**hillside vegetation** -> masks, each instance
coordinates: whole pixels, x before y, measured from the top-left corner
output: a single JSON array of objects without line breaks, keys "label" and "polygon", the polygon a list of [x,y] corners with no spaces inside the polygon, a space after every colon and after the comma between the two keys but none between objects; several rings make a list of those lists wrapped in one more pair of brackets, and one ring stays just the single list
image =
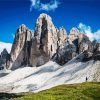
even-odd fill
[{"label": "hillside vegetation", "polygon": [[74,84],[68,85],[63,85],[57,86],[53,88],[43,91],[36,93],[29,93],[13,94],[9,94],[1,93],[0,96],[1,99],[0,100],[100,100],[100,82],[91,82],[89,83]]}]

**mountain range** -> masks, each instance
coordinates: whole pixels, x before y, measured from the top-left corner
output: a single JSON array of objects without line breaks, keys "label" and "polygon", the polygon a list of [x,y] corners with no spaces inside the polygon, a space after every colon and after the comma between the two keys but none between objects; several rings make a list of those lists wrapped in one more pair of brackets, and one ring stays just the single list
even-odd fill
[{"label": "mountain range", "polygon": [[59,29],[53,24],[52,19],[48,14],[42,13],[37,19],[35,26],[34,32],[31,31],[27,26],[23,24],[17,29],[12,47],[10,53],[8,53],[6,49],[4,49],[0,56],[0,67],[1,71],[0,84],[0,91],[7,92],[14,92],[12,93],[21,92],[25,92],[32,91],[36,92],[53,87],[54,86],[62,84],[66,84],[79,83],[87,81],[100,81],[100,43],[95,40],[94,41],[90,41],[88,37],[84,33],[80,32],[77,28],[73,27],[68,34],[66,30],[64,27],[59,28]]}]

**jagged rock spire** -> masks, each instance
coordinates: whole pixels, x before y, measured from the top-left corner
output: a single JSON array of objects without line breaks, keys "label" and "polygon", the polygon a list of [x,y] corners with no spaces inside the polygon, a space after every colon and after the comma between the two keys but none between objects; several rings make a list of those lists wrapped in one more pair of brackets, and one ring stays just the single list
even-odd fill
[{"label": "jagged rock spire", "polygon": [[62,48],[66,45],[67,37],[67,33],[65,29],[63,28],[57,29],[54,25],[50,16],[46,14],[43,13],[42,15],[41,13],[36,22],[35,28],[34,35],[35,36],[33,36],[31,31],[23,24],[18,28],[15,36],[14,43],[11,50],[11,60],[9,69],[10,68],[15,69],[21,66],[25,66],[27,65],[34,66],[38,66],[42,65],[51,59],[53,55],[57,52],[57,50]]},{"label": "jagged rock spire", "polygon": [[71,40],[72,41],[73,41],[78,38],[79,32],[80,31],[76,28],[74,27],[70,30],[70,34],[69,37]]},{"label": "jagged rock spire", "polygon": [[63,45],[67,37],[67,35],[65,29],[63,28],[59,30],[55,27],[50,16],[46,14],[43,13],[42,15],[41,13],[37,20],[34,34],[34,38],[32,42],[31,55],[32,55],[31,58],[30,62],[32,66],[33,65],[38,66],[43,64],[49,60],[57,51],[58,47]]},{"label": "jagged rock spire", "polygon": [[29,56],[27,52],[27,50],[29,43],[31,40],[32,36],[32,32],[23,24],[17,29],[17,33],[16,31],[14,42],[11,50],[11,62],[9,66],[9,68],[15,69],[16,68],[23,65],[23,63],[24,63],[28,62],[26,60],[27,57],[25,56]]},{"label": "jagged rock spire", "polygon": [[8,67],[8,66],[7,63],[8,65],[7,61],[10,61],[10,56],[7,50],[5,49],[3,49],[2,53],[1,51],[0,60],[0,70]]},{"label": "jagged rock spire", "polygon": [[[70,60],[78,54],[79,54],[86,51],[91,52],[93,52],[93,48],[91,40],[90,42],[87,36],[86,36],[82,33],[80,33],[78,29],[74,27],[70,30],[70,33],[68,38],[67,33],[65,29],[65,28],[62,27],[59,29],[55,27],[50,16],[46,14],[43,13],[42,15],[41,13],[36,22],[34,34],[23,24],[18,28],[16,33],[13,45],[11,51],[11,56],[10,67],[8,68],[14,69],[18,68],[22,66],[39,66],[44,64],[54,57],[58,63],[64,64],[66,62]],[[96,46],[97,50],[95,51],[99,51],[100,49],[100,45],[98,49]]]}]

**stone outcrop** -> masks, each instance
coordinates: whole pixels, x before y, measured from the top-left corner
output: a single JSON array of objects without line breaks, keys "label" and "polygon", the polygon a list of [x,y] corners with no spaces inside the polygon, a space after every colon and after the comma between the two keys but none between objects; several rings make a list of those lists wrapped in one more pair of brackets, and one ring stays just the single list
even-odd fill
[{"label": "stone outcrop", "polygon": [[62,48],[64,44],[65,40],[66,42],[67,37],[65,29],[63,28],[59,30],[55,27],[52,21],[51,17],[46,14],[41,14],[37,20],[34,34],[34,38],[32,40],[31,56],[30,62],[32,66],[38,66],[42,65],[51,59],[52,57],[56,52],[58,48],[58,47]]},{"label": "stone outcrop", "polygon": [[30,55],[30,49],[31,43],[32,33],[26,26],[22,24],[17,30],[14,41],[11,51],[11,59],[9,67],[11,69],[15,69],[21,66],[26,65],[28,64]]},{"label": "stone outcrop", "polygon": [[64,47],[59,49],[58,50],[54,56],[53,55],[53,60],[57,62],[58,64],[62,65],[66,63],[77,55],[78,55],[79,50],[82,48],[83,49],[81,45],[79,48],[80,41],[82,41],[83,37],[82,35],[84,34],[80,34],[79,30],[77,28],[73,27],[70,31],[69,36],[67,39],[67,41],[65,43]]},{"label": "stone outcrop", "polygon": [[21,25],[18,29],[16,33],[13,45],[11,51],[11,58],[10,62],[9,69],[15,69],[22,66],[39,66],[44,64],[51,59],[53,55],[57,52],[58,48],[60,49],[63,48],[67,40],[66,30],[63,27],[59,29],[56,28],[53,23],[51,17],[46,14],[40,14],[36,22],[34,34],[24,25]]},{"label": "stone outcrop", "polygon": [[58,33],[57,37],[58,35],[58,40],[57,44],[59,47],[59,49],[61,49],[65,47],[66,45],[67,40],[68,36],[67,38],[67,33],[65,29],[63,27],[59,29]]},{"label": "stone outcrop", "polygon": [[76,50],[76,46],[74,44],[70,44],[70,42],[67,42],[66,45],[67,46],[65,46],[61,49],[59,49],[53,57],[53,60],[57,62],[58,64],[62,65],[66,63],[77,55]]},{"label": "stone outcrop", "polygon": [[73,27],[70,31],[69,36],[67,34],[66,30],[62,27],[59,29],[55,27],[50,16],[46,14],[43,13],[42,15],[41,13],[36,22],[36,23],[34,31],[34,35],[25,25],[21,25],[17,30],[14,41],[11,51],[10,56],[10,62],[8,63],[7,64],[10,70],[11,69],[15,69],[24,66],[40,66],[51,60],[51,59],[55,61],[59,64],[62,65],[81,53],[83,53],[84,54],[83,61],[86,61],[92,59],[97,58],[97,61],[100,57],[100,43],[95,42],[91,42],[87,36],[83,33],[80,32],[77,28]]},{"label": "stone outcrop", "polygon": [[94,60],[98,60],[99,59],[100,61],[100,43],[99,43],[95,41],[93,41],[93,53],[92,57]]},{"label": "stone outcrop", "polygon": [[81,61],[87,61],[92,59],[96,60],[100,60],[100,43],[96,42],[97,41],[91,42],[87,36],[83,33],[79,32],[79,30],[75,28],[72,28],[69,35],[69,39],[67,39],[67,41],[65,45],[61,50],[60,48],[53,57],[53,60],[57,62],[58,64],[62,65],[66,63],[73,58],[78,55],[82,53],[83,53],[84,56],[83,56]]},{"label": "stone outcrop", "polygon": [[86,35],[83,35],[83,37],[80,42],[80,37],[79,40],[78,44],[79,48],[79,53],[81,53],[85,51],[92,52],[93,50],[92,43]]},{"label": "stone outcrop", "polygon": [[10,55],[6,49],[5,49],[1,52],[0,59],[0,70],[4,69],[4,67],[8,67],[8,61],[10,61]]}]

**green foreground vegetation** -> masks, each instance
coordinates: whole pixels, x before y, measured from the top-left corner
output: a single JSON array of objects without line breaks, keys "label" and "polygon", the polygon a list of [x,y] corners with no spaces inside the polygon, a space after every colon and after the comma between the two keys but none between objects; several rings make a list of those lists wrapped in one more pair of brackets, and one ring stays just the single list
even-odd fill
[{"label": "green foreground vegetation", "polygon": [[67,85],[63,85],[57,86],[53,88],[46,90],[36,93],[25,93],[15,94],[11,94],[1,93],[0,96],[0,100],[100,100],[100,82],[92,82],[88,83],[77,84]]}]

